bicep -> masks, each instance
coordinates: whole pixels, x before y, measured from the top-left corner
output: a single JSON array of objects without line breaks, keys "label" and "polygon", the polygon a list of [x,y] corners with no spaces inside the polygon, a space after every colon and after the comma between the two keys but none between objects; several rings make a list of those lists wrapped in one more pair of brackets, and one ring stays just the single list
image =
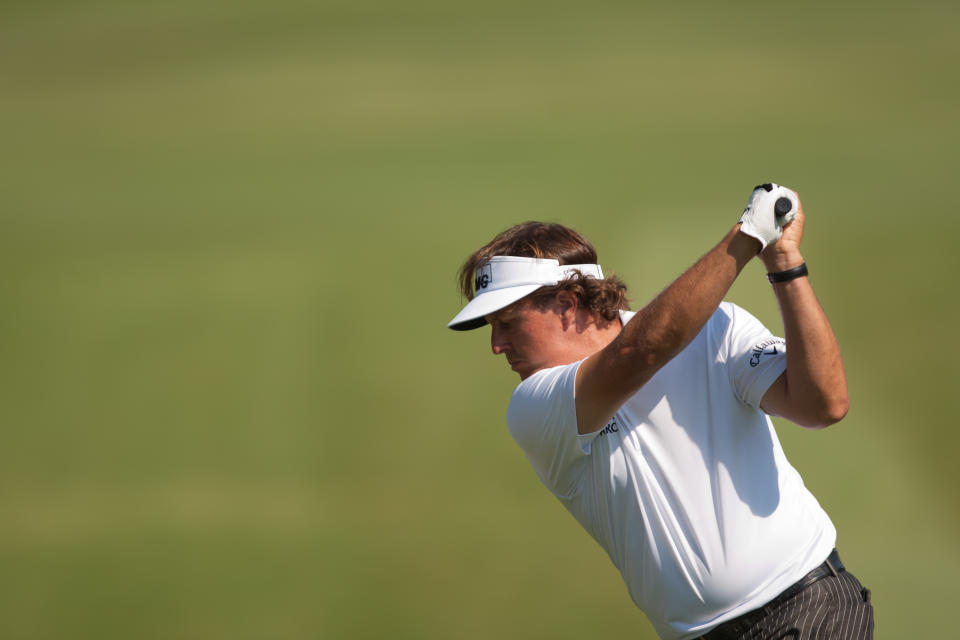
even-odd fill
[{"label": "bicep", "polygon": [[787,382],[786,371],[784,371],[770,386],[763,395],[760,404],[760,409],[770,415],[789,418],[788,413],[792,413],[787,392]]},{"label": "bicep", "polygon": [[652,377],[658,367],[652,365],[646,366],[633,354],[628,354],[618,347],[618,341],[613,342],[604,349],[592,355],[582,362],[577,372],[575,383],[576,414],[578,432],[582,434],[592,433],[603,428],[624,402]]},{"label": "bicep", "polygon": [[763,396],[760,405],[761,410],[770,415],[784,418],[800,426],[811,429],[819,429],[827,426],[837,420],[824,420],[815,401],[800,394],[795,393],[791,394],[786,371],[774,381]]},{"label": "bicep", "polygon": [[[621,406],[689,343],[690,339],[668,322],[651,322],[644,313],[646,309],[639,312],[627,323],[611,343],[582,362],[575,381],[577,426],[579,434],[587,434],[602,429]],[[654,318],[659,317],[655,311]]]}]

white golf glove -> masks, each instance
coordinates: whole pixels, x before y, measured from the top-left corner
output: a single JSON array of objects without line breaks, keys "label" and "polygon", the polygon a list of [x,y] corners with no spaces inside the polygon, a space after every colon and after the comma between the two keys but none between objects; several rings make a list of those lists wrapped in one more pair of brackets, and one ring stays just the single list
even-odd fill
[{"label": "white golf glove", "polygon": [[[770,182],[756,187],[751,195],[750,199],[740,219],[741,231],[761,241],[761,251],[769,245],[779,240],[782,234],[782,227],[796,217],[798,205],[798,197],[795,192],[785,187]],[[782,197],[786,200],[777,204]],[[790,205],[787,210],[787,200]]]}]

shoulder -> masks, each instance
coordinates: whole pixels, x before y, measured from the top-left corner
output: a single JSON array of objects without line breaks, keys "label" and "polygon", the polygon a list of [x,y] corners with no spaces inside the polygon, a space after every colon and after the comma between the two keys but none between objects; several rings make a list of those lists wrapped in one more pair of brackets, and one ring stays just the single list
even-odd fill
[{"label": "shoulder", "polygon": [[569,364],[540,370],[521,382],[513,392],[508,410],[508,421],[511,416],[520,417],[523,413],[544,403],[554,403],[568,396],[573,400],[574,385],[577,371],[582,361],[578,361]]},{"label": "shoulder", "polygon": [[523,431],[562,417],[570,417],[575,420],[576,411],[575,404],[575,385],[576,373],[582,361],[578,361],[573,363],[541,370],[520,383],[513,392],[507,411],[506,419],[508,427],[515,438]]},{"label": "shoulder", "polygon": [[750,311],[732,302],[726,301],[722,301],[711,320],[711,322],[721,321],[734,323],[743,325],[762,324]]},{"label": "shoulder", "polygon": [[581,443],[577,431],[575,397],[575,382],[576,374],[582,361],[539,371],[519,384],[513,394],[507,413],[507,425],[511,435],[527,457],[541,481],[558,497],[569,497],[576,493],[583,470],[583,461],[590,452],[589,444]]},{"label": "shoulder", "polygon": [[745,337],[749,339],[767,334],[768,330],[751,312],[734,303],[723,301],[709,321],[708,326],[713,334],[718,337],[722,336],[726,340],[735,340],[739,337]]},{"label": "shoulder", "polygon": [[754,408],[759,408],[764,393],[785,370],[787,346],[784,339],[773,334],[763,323],[747,310],[732,303],[724,303],[718,312],[722,311],[727,325],[720,340],[720,360],[725,364],[733,392],[743,403]]},{"label": "shoulder", "polygon": [[722,301],[709,322],[731,322],[743,318],[753,318],[752,314],[742,307],[732,302]]}]

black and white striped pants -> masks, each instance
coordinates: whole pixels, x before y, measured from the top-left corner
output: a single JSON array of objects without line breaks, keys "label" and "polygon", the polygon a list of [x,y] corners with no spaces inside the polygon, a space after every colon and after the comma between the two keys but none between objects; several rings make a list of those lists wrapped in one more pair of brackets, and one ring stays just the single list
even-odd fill
[{"label": "black and white striped pants", "polygon": [[850,572],[843,571],[835,576],[831,575],[818,580],[787,600],[769,605],[723,624],[705,636],[711,640],[871,640],[873,636],[874,620],[870,594]]}]

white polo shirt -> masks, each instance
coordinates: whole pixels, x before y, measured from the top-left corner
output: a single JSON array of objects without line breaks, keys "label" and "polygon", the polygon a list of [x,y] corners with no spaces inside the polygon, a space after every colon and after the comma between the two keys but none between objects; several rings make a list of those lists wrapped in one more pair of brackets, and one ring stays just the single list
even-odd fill
[{"label": "white polo shirt", "polygon": [[[722,622],[763,605],[822,562],[835,546],[836,532],[830,520],[785,457],[769,417],[758,409],[762,396],[786,367],[786,346],[746,310],[723,302],[697,337],[621,407],[602,431],[578,435],[573,384],[580,362],[539,371],[516,387],[507,412],[507,426],[543,483],[599,543],[619,569],[635,603],[642,608],[661,637],[680,640],[697,637]],[[621,312],[624,325],[634,313]]]}]

